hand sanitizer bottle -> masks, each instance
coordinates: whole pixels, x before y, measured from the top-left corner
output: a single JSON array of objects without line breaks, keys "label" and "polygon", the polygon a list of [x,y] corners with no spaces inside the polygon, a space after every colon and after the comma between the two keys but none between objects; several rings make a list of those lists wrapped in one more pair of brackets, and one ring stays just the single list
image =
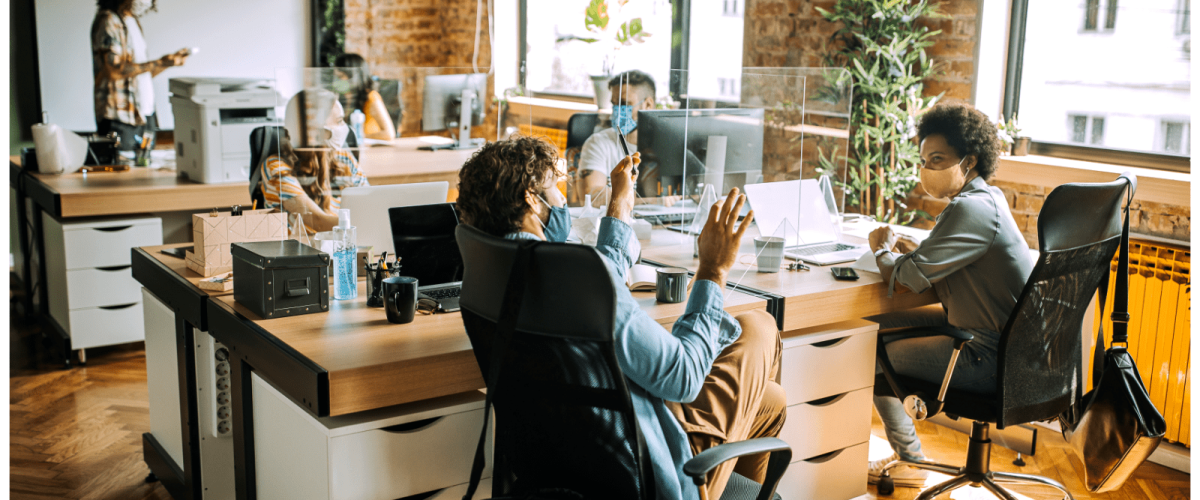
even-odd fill
[{"label": "hand sanitizer bottle", "polygon": [[357,262],[356,227],[350,225],[350,209],[340,209],[338,213],[339,223],[333,230],[334,236],[334,252],[333,256],[334,268],[334,300],[351,300],[357,298]]},{"label": "hand sanitizer bottle", "polygon": [[351,114],[350,117],[351,126],[356,136],[358,147],[364,147],[364,134],[365,114],[360,110],[355,109]]}]

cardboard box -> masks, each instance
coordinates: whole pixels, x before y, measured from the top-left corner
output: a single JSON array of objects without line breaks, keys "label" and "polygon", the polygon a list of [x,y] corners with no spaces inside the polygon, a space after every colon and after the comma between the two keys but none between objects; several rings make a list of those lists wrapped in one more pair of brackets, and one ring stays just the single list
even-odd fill
[{"label": "cardboard box", "polygon": [[187,263],[189,269],[206,277],[231,271],[232,265],[230,243],[287,240],[287,222],[285,214],[276,209],[260,209],[258,210],[244,210],[240,216],[235,216],[227,212],[221,212],[215,217],[210,213],[194,214],[192,218],[194,247],[192,252],[188,254]]}]

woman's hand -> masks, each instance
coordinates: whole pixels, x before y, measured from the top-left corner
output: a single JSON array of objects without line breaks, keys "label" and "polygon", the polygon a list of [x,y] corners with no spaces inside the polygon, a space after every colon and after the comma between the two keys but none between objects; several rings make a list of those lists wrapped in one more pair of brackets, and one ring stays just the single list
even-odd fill
[{"label": "woman's hand", "polygon": [[733,188],[723,203],[716,203],[711,207],[707,221],[699,237],[699,256],[700,262],[695,276],[695,280],[708,279],[723,287],[728,273],[735,262],[742,237],[753,220],[753,211],[749,212],[736,230],[738,216],[745,201],[745,196],[739,194],[738,188]]},{"label": "woman's hand", "polygon": [[920,243],[919,241],[912,237],[904,234],[899,234],[894,245],[894,251],[904,254],[910,253],[914,251],[919,247]]},{"label": "woman's hand", "polygon": [[873,252],[877,252],[883,249],[891,249],[896,242],[896,235],[889,226],[885,225],[874,230],[870,233],[868,238],[870,247]]},{"label": "woman's hand", "polygon": [[625,158],[610,172],[610,179],[612,191],[608,206],[608,216],[613,217],[628,223],[631,222],[630,216],[635,200],[634,190],[636,186],[636,177],[632,173],[634,166],[640,164],[640,153],[636,153]]}]

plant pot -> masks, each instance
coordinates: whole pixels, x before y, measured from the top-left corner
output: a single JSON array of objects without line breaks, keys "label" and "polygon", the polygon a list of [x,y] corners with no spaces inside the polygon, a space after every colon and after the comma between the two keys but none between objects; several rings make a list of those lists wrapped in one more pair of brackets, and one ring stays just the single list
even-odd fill
[{"label": "plant pot", "polygon": [[612,77],[609,75],[590,75],[593,85],[595,100],[599,110],[611,110],[612,106],[611,101],[611,92],[608,83]]},{"label": "plant pot", "polygon": [[1028,137],[1016,137],[1012,146],[1012,156],[1024,156],[1029,154],[1031,139]]}]

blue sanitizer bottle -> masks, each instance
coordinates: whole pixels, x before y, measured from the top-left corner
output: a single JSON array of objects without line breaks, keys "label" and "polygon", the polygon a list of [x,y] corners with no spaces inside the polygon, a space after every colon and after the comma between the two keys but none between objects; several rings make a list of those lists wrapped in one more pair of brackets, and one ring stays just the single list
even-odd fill
[{"label": "blue sanitizer bottle", "polygon": [[334,300],[351,300],[357,298],[357,262],[356,227],[350,225],[350,210],[341,208],[338,212],[339,224],[332,230],[335,236],[333,262],[334,266]]}]

